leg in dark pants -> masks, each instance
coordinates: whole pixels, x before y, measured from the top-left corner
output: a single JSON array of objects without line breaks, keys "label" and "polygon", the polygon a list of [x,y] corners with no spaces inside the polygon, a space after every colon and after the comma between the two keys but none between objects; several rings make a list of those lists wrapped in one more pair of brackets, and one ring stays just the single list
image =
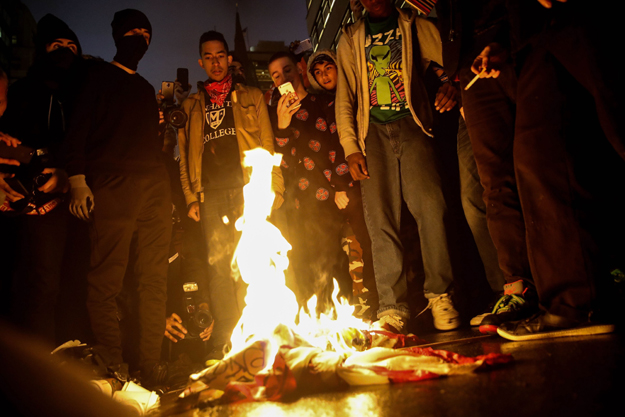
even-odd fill
[{"label": "leg in dark pants", "polygon": [[26,330],[40,337],[51,345],[55,345],[55,310],[61,276],[61,271],[67,236],[67,228],[70,215],[66,204],[61,204],[45,215],[23,215],[15,219],[18,225],[17,233],[19,245],[18,260],[13,283],[13,302],[12,313],[14,322]]},{"label": "leg in dark pants", "polygon": [[[200,219],[207,249],[208,276],[209,292],[211,303],[211,311],[215,319],[215,325],[212,338],[214,346],[228,343],[233,330],[241,316],[243,305],[237,294],[237,287],[231,265],[232,259],[241,234],[233,227],[236,220],[242,215],[243,205],[243,192],[241,187],[232,189],[206,190],[205,200],[201,205]],[[227,216],[227,223],[224,222],[224,216]]]},{"label": "leg in dark pants", "polygon": [[527,252],[525,224],[518,194],[514,169],[513,152],[515,117],[516,76],[512,67],[508,65],[503,68],[498,79],[480,79],[468,90],[463,89],[474,76],[468,67],[460,71],[460,77],[464,110],[473,152],[484,193],[483,198],[486,205],[486,214],[489,231],[498,254],[499,264],[507,282],[511,283],[521,279],[531,282],[531,275]]},{"label": "leg in dark pants", "polygon": [[167,281],[168,261],[171,233],[171,204],[169,184],[165,181],[154,184],[145,185],[146,198],[136,223],[137,250],[135,254],[136,259],[134,271],[138,281],[140,341],[139,346],[140,362],[141,366],[152,364],[160,360],[161,347],[165,326],[167,291]]},{"label": "leg in dark pants", "polygon": [[115,299],[122,290],[124,276],[130,254],[130,245],[134,232],[137,231],[137,258],[135,270],[139,284],[140,358],[141,365],[159,360],[161,342],[165,325],[167,260],[171,231],[171,205],[169,184],[159,179],[125,176],[100,175],[94,177],[91,185],[96,206],[90,228],[91,246],[91,268],[88,278],[89,285],[87,301],[92,327],[97,344],[105,348],[113,363],[122,363],[121,340]]},{"label": "leg in dark pants", "polygon": [[488,229],[486,217],[486,206],[483,199],[484,188],[480,185],[480,179],[469,136],[464,119],[460,116],[457,143],[457,152],[459,164],[462,208],[468,224],[470,228],[484,268],[488,282],[493,292],[498,293],[502,291],[505,280],[499,266],[497,250],[494,245]]},{"label": "leg in dark pants", "polygon": [[[581,141],[587,141],[587,145],[594,148],[593,141],[606,139],[595,135],[588,137],[587,132],[594,130],[588,123],[596,118],[591,109],[586,118],[579,112],[579,108],[587,109],[592,98],[562,63],[559,55],[551,52],[552,47],[560,53],[563,39],[552,38],[535,42],[526,55],[520,72],[515,150],[515,166],[519,184],[519,191],[526,221],[529,256],[541,304],[553,314],[577,320],[586,320],[596,297],[595,279],[600,276],[599,252],[596,237],[588,220],[588,208],[594,204],[593,188],[583,187],[578,180],[577,159],[569,152]],[[605,178],[618,188],[619,179]]]}]

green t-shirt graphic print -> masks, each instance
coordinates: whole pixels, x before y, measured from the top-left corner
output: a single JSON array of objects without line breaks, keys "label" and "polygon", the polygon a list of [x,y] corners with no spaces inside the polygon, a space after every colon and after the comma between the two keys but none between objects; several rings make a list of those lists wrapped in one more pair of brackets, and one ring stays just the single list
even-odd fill
[{"label": "green t-shirt graphic print", "polygon": [[402,37],[398,27],[398,16],[395,12],[393,15],[381,22],[371,22],[367,16],[366,21],[365,50],[367,61],[369,87],[371,123],[386,123],[400,119],[411,114],[406,99],[402,68]]}]

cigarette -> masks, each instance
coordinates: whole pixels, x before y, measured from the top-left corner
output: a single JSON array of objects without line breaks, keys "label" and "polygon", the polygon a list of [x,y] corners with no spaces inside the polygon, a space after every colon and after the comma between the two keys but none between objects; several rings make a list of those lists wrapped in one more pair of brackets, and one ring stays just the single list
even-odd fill
[{"label": "cigarette", "polygon": [[465,88],[465,91],[469,89],[480,77],[481,74],[485,72],[486,68],[484,67],[481,71],[481,72],[476,75],[469,83]]}]

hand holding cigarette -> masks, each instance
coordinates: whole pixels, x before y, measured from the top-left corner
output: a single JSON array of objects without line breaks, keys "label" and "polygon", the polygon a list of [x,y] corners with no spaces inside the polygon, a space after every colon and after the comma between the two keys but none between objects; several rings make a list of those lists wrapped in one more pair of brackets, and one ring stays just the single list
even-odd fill
[{"label": "hand holding cigarette", "polygon": [[465,91],[472,86],[479,78],[497,78],[500,74],[500,69],[507,59],[507,51],[500,45],[496,43],[492,43],[487,46],[484,49],[474,61],[471,68],[472,72],[476,75],[472,81],[465,87]]},{"label": "hand holding cigarette", "polygon": [[465,90],[465,91],[469,89],[480,77],[481,75],[485,73],[486,69],[487,68],[482,68],[482,70],[466,85]]}]

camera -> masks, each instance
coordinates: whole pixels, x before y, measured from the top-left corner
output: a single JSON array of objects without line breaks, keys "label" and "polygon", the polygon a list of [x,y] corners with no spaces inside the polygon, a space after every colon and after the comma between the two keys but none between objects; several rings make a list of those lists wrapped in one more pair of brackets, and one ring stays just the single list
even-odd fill
[{"label": "camera", "polygon": [[[0,156],[19,160],[22,164],[18,167],[12,167],[8,172],[16,174],[11,178],[5,178],[4,180],[10,188],[25,197],[16,201],[8,202],[9,210],[3,213],[8,216],[14,216],[22,214],[26,214],[44,207],[51,201],[60,197],[62,193],[45,193],[38,190],[52,177],[51,173],[43,173],[44,168],[49,166],[50,158],[47,149],[33,150],[35,149],[20,145],[18,147],[0,146]],[[3,146],[5,142],[0,142]]]},{"label": "camera", "polygon": [[183,304],[184,310],[182,319],[183,321],[183,325],[187,330],[187,334],[185,335],[185,339],[198,339],[203,331],[211,325],[213,321],[213,317],[204,301],[199,299],[198,290],[198,284],[195,282],[187,282],[183,284],[184,297],[183,295]]},{"label": "camera", "polygon": [[176,128],[180,128],[184,127],[187,121],[187,115],[179,106],[175,104],[174,95],[174,89],[175,85],[174,82],[168,81],[163,81],[161,90],[164,97],[161,105],[161,109],[163,112],[164,118],[166,123]]},{"label": "camera", "polygon": [[[33,179],[33,183],[36,185],[34,186],[38,188],[40,187],[47,183],[52,176],[51,172],[46,174],[40,173]],[[36,190],[32,190],[36,193],[38,191]]]},{"label": "camera", "polygon": [[187,116],[185,112],[175,105],[170,106],[164,106],[163,110],[165,122],[176,128],[181,128],[185,126],[187,120]]}]

